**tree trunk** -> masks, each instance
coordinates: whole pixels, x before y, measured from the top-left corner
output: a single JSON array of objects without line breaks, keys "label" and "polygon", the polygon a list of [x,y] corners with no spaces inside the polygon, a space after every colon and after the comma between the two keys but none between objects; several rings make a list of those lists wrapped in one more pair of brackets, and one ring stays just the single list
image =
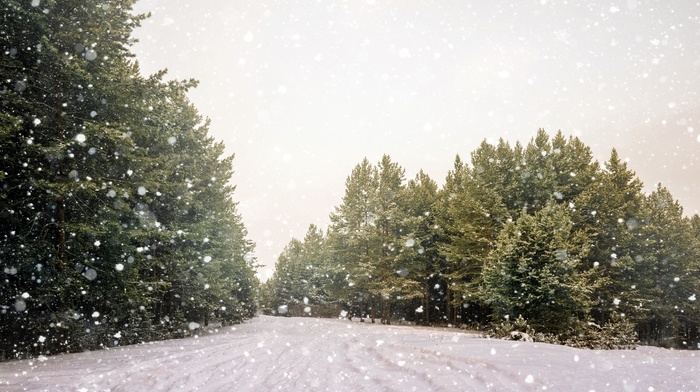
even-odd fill
[{"label": "tree trunk", "polygon": [[389,325],[391,324],[391,299],[387,300],[387,307],[386,324]]},{"label": "tree trunk", "polygon": [[448,324],[454,324],[455,319],[454,310],[452,303],[453,299],[453,291],[447,285],[447,304],[446,302],[447,310],[447,318]]},{"label": "tree trunk", "polygon": [[386,306],[384,297],[382,296],[380,299],[380,307],[381,323],[384,324],[386,323],[385,314],[385,306]]},{"label": "tree trunk", "polygon": [[429,308],[429,282],[426,280],[424,288],[424,303],[423,320],[425,325],[429,325],[430,323]]},{"label": "tree trunk", "polygon": [[[56,228],[57,254],[59,267],[64,267],[65,261],[65,206],[66,200],[62,194],[56,198]],[[54,85],[54,94],[55,100],[54,104],[56,135],[59,143],[63,143],[65,136],[65,131],[63,127],[62,114],[62,94],[60,86]],[[61,155],[58,159],[56,171],[56,182],[60,183],[64,182],[63,173],[63,158]]]},{"label": "tree trunk", "polygon": [[364,322],[364,299],[362,295],[361,294],[360,301],[360,307],[359,314],[360,312],[359,318],[360,316],[360,322]]},{"label": "tree trunk", "polygon": [[65,241],[66,243],[65,234],[65,198],[62,196],[58,196],[56,200],[57,205],[56,210],[56,219],[57,241],[57,250],[58,262],[61,267],[63,267],[65,262]]}]

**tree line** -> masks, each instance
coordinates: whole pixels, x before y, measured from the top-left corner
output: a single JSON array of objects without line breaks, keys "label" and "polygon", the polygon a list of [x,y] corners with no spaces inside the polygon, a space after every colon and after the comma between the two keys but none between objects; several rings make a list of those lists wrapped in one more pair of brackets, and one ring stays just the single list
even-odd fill
[{"label": "tree line", "polygon": [[458,155],[441,188],[422,171],[408,181],[403,168],[386,155],[375,165],[364,159],[347,177],[344,197],[330,217],[331,223],[325,234],[313,224],[303,240],[293,239],[279,257],[273,277],[262,285],[262,306],[267,312],[277,313],[280,306],[296,314],[339,314],[387,323],[400,320],[426,324],[450,324],[485,329],[522,320],[530,330],[544,333],[563,343],[603,331],[627,331],[642,343],[664,346],[698,348],[700,312],[695,296],[700,292],[700,216],[688,217],[669,191],[660,185],[648,195],[642,191],[643,184],[614,149],[603,165],[594,160],[590,148],[577,138],[540,131],[527,145],[483,142],[471,155],[468,163]]},{"label": "tree line", "polygon": [[0,360],[67,351],[77,351],[193,334],[212,317],[230,324],[255,315],[257,281],[254,275],[254,248],[232,198],[234,187],[230,185],[233,156],[223,156],[224,146],[208,136],[208,120],[202,118],[185,94],[198,83],[194,80],[166,81],[164,71],[144,78],[129,48],[134,41],[130,34],[146,16],[130,14],[134,0],[6,1],[0,7],[0,208],[0,262],[3,267],[0,294]]}]

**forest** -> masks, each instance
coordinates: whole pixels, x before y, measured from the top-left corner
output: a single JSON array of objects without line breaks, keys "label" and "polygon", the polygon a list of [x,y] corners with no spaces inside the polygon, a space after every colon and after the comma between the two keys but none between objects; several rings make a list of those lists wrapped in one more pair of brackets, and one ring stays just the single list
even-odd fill
[{"label": "forest", "polygon": [[7,1],[0,6],[0,191],[0,262],[3,271],[0,292],[0,360],[109,347],[194,334],[213,317],[224,323],[239,322],[256,314],[256,289],[254,245],[249,239],[232,194],[232,156],[223,156],[224,146],[208,136],[208,120],[201,117],[185,94],[198,84],[193,80],[174,81],[165,79],[165,71],[144,78],[129,48],[134,42],[130,34],[146,16],[129,13],[134,1]]},{"label": "forest", "polygon": [[576,137],[566,137],[561,131],[552,136],[542,129],[525,145],[500,140],[494,144],[483,141],[466,162],[458,155],[441,188],[423,170],[407,181],[404,169],[387,154],[376,165],[365,159],[356,165],[346,180],[344,197],[331,215],[331,223],[326,232],[311,224],[303,240],[292,239],[278,258],[273,277],[261,285],[261,307],[268,314],[304,316],[359,317],[369,322],[454,326],[486,331],[497,336],[514,331],[526,333],[543,341],[592,348],[630,348],[637,344],[698,349],[700,312],[695,296],[700,290],[700,216],[687,217],[668,189],[659,184],[653,192],[645,195],[642,183],[614,149],[603,165],[593,159],[592,150]]}]

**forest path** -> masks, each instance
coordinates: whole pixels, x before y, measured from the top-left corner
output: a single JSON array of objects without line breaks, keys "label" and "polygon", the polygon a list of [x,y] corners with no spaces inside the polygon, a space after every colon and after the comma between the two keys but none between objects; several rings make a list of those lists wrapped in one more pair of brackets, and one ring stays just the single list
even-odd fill
[{"label": "forest path", "polygon": [[59,355],[48,358],[0,363],[0,391],[341,391],[519,391],[700,391],[700,351],[674,351],[645,347],[632,351],[592,351],[545,344],[483,339],[458,330],[385,325],[325,319],[259,316],[243,324],[202,333],[200,337],[151,343],[76,354]]}]

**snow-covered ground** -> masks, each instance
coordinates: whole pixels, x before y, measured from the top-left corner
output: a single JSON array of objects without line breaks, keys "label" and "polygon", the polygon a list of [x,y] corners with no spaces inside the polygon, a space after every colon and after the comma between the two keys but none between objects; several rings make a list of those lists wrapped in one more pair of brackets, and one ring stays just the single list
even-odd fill
[{"label": "snow-covered ground", "polygon": [[700,352],[676,351],[645,347],[632,351],[590,351],[537,343],[525,343],[478,338],[457,330],[397,326],[308,318],[278,318],[261,316],[240,325],[203,333],[197,338],[166,341],[85,353],[53,356],[48,358],[0,363],[0,391],[323,391],[514,391],[518,390],[581,391],[700,391]]}]

